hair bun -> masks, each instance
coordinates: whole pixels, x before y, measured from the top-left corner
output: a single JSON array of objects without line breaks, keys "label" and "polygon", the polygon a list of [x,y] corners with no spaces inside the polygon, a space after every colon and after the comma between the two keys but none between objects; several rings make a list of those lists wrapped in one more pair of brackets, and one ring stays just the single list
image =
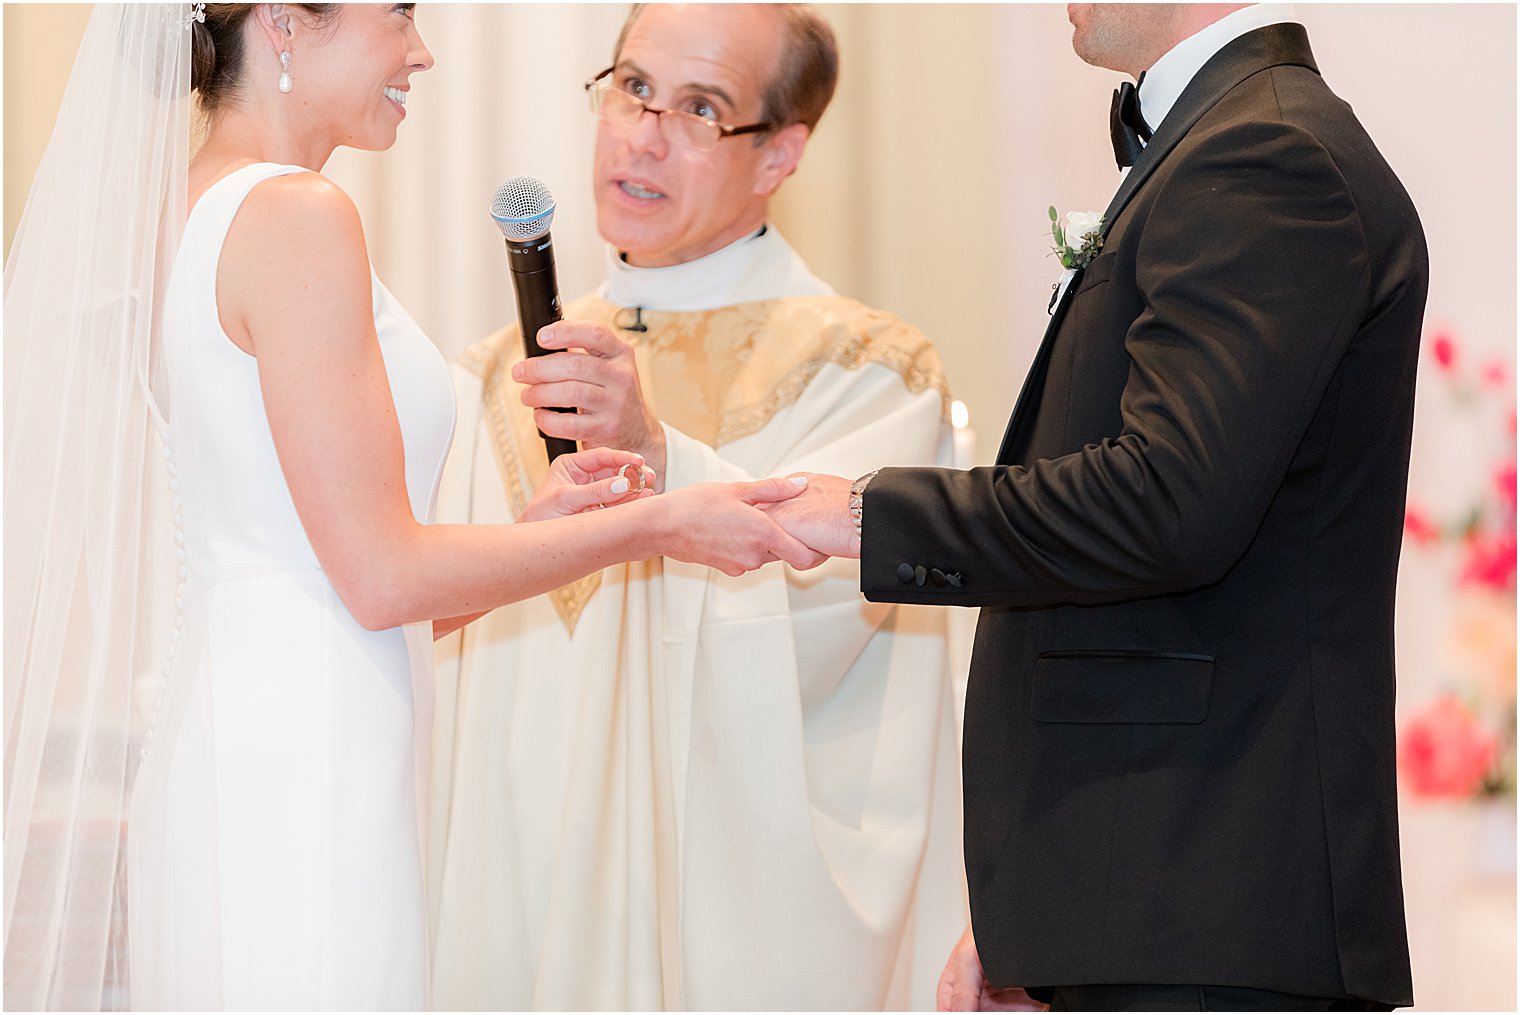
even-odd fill
[{"label": "hair bun", "polygon": [[191,89],[201,93],[216,76],[216,47],[210,28],[202,21],[191,20],[188,25],[191,31]]}]

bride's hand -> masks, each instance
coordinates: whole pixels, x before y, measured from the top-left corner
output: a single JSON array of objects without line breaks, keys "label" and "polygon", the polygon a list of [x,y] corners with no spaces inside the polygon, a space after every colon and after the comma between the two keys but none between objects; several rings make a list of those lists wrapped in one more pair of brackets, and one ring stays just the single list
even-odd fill
[{"label": "bride's hand", "polygon": [[655,476],[639,454],[605,447],[598,447],[560,456],[550,466],[547,478],[520,516],[518,521],[534,521],[565,516],[653,496]]}]

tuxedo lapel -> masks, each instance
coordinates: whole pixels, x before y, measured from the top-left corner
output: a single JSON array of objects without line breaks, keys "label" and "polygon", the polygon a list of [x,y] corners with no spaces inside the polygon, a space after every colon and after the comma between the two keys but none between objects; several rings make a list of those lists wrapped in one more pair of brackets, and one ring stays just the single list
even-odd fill
[{"label": "tuxedo lapel", "polygon": [[[1318,73],[1304,27],[1296,23],[1284,23],[1263,27],[1235,39],[1216,53],[1192,79],[1150,140],[1123,181],[1103,214],[1102,229],[1105,237],[1120,214],[1159,165],[1209,109],[1242,81],[1269,67],[1287,65],[1302,66]],[[1065,315],[1081,283],[1083,270],[1079,268],[1053,313],[1009,421],[996,461],[1005,464],[1017,464],[1008,457],[1016,450],[1016,439],[1037,402],[1047,373],[1052,347]]]},{"label": "tuxedo lapel", "polygon": [[1058,331],[1085,273],[1085,266],[1077,268],[1053,310],[1039,348],[1029,370],[1002,440],[996,462],[1006,464],[1015,464],[1006,458],[1013,451],[1012,442],[1022,420],[1030,411],[1044,382],[1054,338]]},{"label": "tuxedo lapel", "polygon": [[1228,43],[1203,66],[1184,90],[1122,182],[1103,215],[1103,229],[1105,236],[1132,197],[1201,117],[1231,90],[1249,77],[1272,66],[1290,65],[1303,66],[1318,73],[1304,27],[1298,24],[1285,23],[1262,27]]}]

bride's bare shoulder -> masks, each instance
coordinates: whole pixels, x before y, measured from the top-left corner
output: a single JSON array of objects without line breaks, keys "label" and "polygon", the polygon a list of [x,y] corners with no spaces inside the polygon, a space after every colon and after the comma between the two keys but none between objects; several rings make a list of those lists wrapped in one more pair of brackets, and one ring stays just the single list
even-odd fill
[{"label": "bride's bare shoulder", "polygon": [[352,275],[368,285],[369,260],[359,213],[351,198],[337,185],[321,174],[310,171],[272,177],[252,187],[229,228],[223,258],[266,277],[318,270],[325,276]]},{"label": "bride's bare shoulder", "polygon": [[272,177],[257,184],[248,193],[238,218],[247,218],[259,229],[297,230],[307,235],[328,230],[346,234],[356,232],[362,237],[362,228],[357,208],[351,198],[335,183],[319,173],[306,171]]},{"label": "bride's bare shoulder", "polygon": [[292,330],[279,323],[261,329],[259,325],[286,320],[316,320],[324,313],[338,312],[340,317],[366,321],[372,297],[369,257],[357,208],[343,189],[318,173],[304,172],[265,179],[252,188],[239,209],[226,236],[218,269],[217,290],[222,320],[236,343],[239,328],[251,336],[246,350],[261,354],[266,341]]}]

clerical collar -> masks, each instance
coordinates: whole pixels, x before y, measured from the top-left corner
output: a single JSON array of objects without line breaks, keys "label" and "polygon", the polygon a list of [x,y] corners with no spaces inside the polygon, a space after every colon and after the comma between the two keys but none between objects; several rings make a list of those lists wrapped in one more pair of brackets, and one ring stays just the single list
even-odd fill
[{"label": "clerical collar", "polygon": [[602,299],[619,306],[676,312],[702,311],[753,301],[785,297],[833,295],[833,290],[811,273],[801,259],[773,226],[763,226],[760,230],[697,260],[662,268],[641,268],[628,265],[610,244],[606,249],[607,277],[597,293]]},{"label": "clerical collar", "polygon": [[1232,12],[1179,43],[1161,57],[1145,74],[1138,96],[1142,116],[1153,131],[1157,129],[1192,79],[1212,57],[1233,40],[1251,31],[1274,24],[1299,21],[1293,3],[1260,3]]}]

